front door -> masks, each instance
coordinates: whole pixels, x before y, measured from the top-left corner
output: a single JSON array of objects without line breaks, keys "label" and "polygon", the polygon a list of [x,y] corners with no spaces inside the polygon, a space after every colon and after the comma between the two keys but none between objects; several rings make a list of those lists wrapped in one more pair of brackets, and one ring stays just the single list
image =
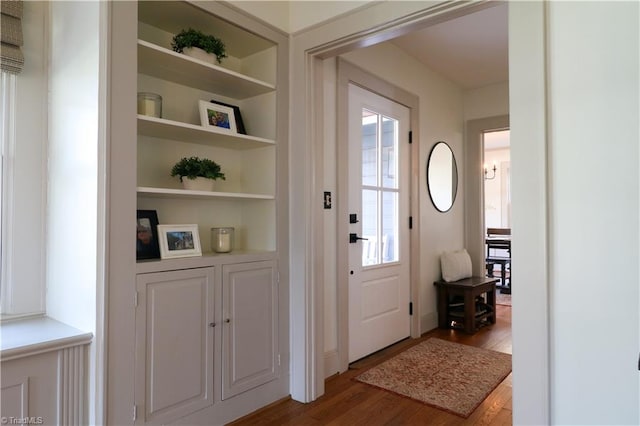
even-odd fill
[{"label": "front door", "polygon": [[410,332],[409,304],[410,300],[409,203],[409,108],[350,83],[349,88],[349,221],[349,361],[350,363],[409,336]]}]

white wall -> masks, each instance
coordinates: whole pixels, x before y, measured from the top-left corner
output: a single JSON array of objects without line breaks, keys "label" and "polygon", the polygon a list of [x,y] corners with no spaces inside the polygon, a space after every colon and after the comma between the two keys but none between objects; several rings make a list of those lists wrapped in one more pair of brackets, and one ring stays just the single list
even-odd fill
[{"label": "white wall", "polygon": [[639,2],[550,2],[548,10],[549,111],[550,247],[551,402],[552,424],[640,424],[640,374],[638,370],[638,351],[640,346],[639,263],[639,119],[640,115],[639,54]]},{"label": "white wall", "polygon": [[507,214],[503,210],[502,206],[507,196],[505,187],[502,181],[504,177],[502,167],[503,163],[510,163],[510,149],[498,149],[496,150],[488,150],[484,152],[484,162],[488,169],[488,176],[490,177],[494,174],[492,169],[494,164],[496,165],[495,177],[484,181],[485,222],[485,227],[509,227]]},{"label": "white wall", "polygon": [[[445,141],[451,146],[460,167],[462,159],[462,91],[457,86],[441,77],[390,43],[383,43],[342,55],[345,59],[390,83],[418,96],[420,117],[419,165],[420,223],[421,260],[419,281],[421,286],[420,291],[421,332],[437,327],[435,290],[432,282],[441,278],[439,256],[443,251],[463,248],[463,189],[459,188],[455,203],[448,213],[440,213],[434,208],[429,198],[426,185],[426,163],[430,150],[437,141]],[[335,253],[325,256],[325,287],[331,287],[325,291],[325,316],[335,316]],[[335,158],[333,148],[325,148],[325,186],[335,194]],[[335,318],[325,319],[325,344],[333,345],[336,341]],[[326,212],[325,217],[325,234],[335,234],[335,213]],[[333,84],[334,77],[328,72],[336,69],[325,65],[325,86]],[[335,132],[327,131],[325,135],[326,145],[335,146]],[[325,353],[334,350],[334,346],[326,346]],[[459,169],[461,181],[463,171]],[[336,110],[329,107],[324,110]]]},{"label": "white wall", "polygon": [[99,62],[99,2],[51,2],[51,28],[49,120],[49,161],[47,237],[47,312],[50,317],[85,331],[95,331],[96,316],[98,172]]},{"label": "white wall", "polygon": [[[640,340],[638,275],[639,243],[639,154],[638,150],[639,84],[638,2],[515,2],[510,5],[511,142],[513,173],[513,260],[518,269],[518,284],[513,291],[513,353],[514,385],[514,424],[640,424],[640,378],[637,365]],[[605,174],[596,172],[607,165]],[[547,323],[551,338],[547,341]],[[551,408],[544,412],[548,400]]]},{"label": "white wall", "polygon": [[508,82],[503,82],[475,89],[466,90],[463,95],[464,109],[464,117],[466,121],[475,119],[506,115],[509,113],[509,91]]},{"label": "white wall", "polygon": [[239,8],[263,20],[288,33],[293,33],[340,15],[347,13],[362,6],[373,2],[369,1],[330,1],[326,0],[318,1],[259,1],[233,0],[229,2]]},{"label": "white wall", "polygon": [[289,31],[293,33],[335,17],[341,15],[346,14],[353,10],[375,2],[369,1],[360,1],[344,0],[334,1],[323,0],[319,1],[292,1],[288,2],[290,6],[290,14]]}]

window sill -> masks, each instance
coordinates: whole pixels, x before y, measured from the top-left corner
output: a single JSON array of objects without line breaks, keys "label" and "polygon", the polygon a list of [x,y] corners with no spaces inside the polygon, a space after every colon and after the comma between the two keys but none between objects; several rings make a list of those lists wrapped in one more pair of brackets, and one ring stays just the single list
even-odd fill
[{"label": "window sill", "polygon": [[45,316],[40,317],[4,322],[0,325],[0,361],[6,361],[70,347],[88,344],[92,341],[93,334],[79,330]]}]

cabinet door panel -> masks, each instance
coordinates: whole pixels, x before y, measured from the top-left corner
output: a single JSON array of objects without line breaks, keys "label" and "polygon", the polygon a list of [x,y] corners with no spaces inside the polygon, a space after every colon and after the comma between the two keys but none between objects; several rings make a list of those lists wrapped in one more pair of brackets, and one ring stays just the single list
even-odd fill
[{"label": "cabinet door panel", "polygon": [[277,347],[277,314],[276,303],[277,291],[273,262],[266,261],[223,266],[223,294],[225,310],[225,321],[223,325],[223,378],[222,399],[226,399],[237,394],[265,383],[277,377],[276,357]]},{"label": "cabinet door panel", "polygon": [[136,401],[144,403],[145,422],[159,424],[213,404],[213,328],[208,325],[213,322],[213,268],[197,269],[138,275],[139,304],[136,313],[138,351],[137,356],[137,372],[143,371],[144,375],[137,374],[136,391]]}]

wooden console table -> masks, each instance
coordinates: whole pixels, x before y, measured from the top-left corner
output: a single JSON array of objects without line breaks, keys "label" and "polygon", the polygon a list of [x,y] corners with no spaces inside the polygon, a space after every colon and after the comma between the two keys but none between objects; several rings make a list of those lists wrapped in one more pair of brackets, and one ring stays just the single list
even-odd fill
[{"label": "wooden console table", "polygon": [[[441,280],[433,283],[438,289],[438,322],[440,328],[450,328],[453,321],[460,323],[462,321],[464,332],[471,334],[475,333],[482,322],[487,321],[492,324],[495,324],[496,289],[497,278],[477,277],[472,277],[453,282],[448,282]],[[458,310],[451,307],[450,304],[453,301],[455,296],[462,296],[463,309]],[[476,297],[483,296],[485,310],[478,312],[476,308]]]}]

